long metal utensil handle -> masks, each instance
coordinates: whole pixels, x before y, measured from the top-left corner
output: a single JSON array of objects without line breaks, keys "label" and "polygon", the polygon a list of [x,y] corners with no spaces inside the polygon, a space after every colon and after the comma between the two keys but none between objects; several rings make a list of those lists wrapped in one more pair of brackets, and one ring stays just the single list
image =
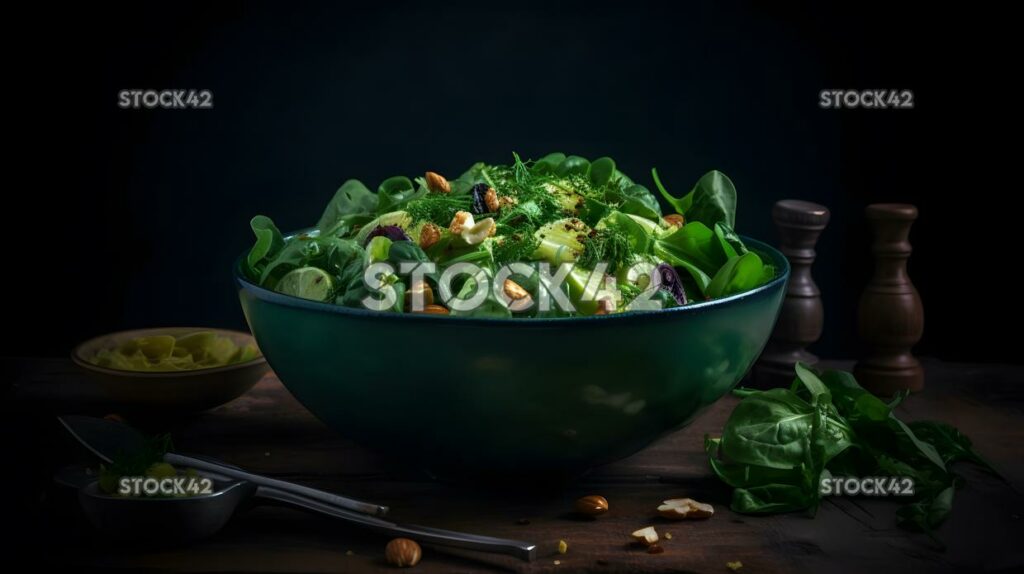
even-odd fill
[{"label": "long metal utensil handle", "polygon": [[345,510],[268,486],[259,486],[255,496],[340,519],[347,522],[390,537],[407,537],[422,543],[440,546],[507,555],[526,561],[533,561],[536,553],[536,545],[526,542],[465,533],[414,525],[402,525],[378,518]]},{"label": "long metal utensil handle", "polygon": [[323,503],[327,506],[339,507],[339,510],[344,509],[371,516],[384,516],[388,511],[388,507],[349,498],[301,485],[267,477],[251,473],[233,466],[205,459],[196,458],[176,453],[166,453],[164,457],[164,461],[178,467],[192,467],[199,471],[205,471],[228,477],[232,479],[249,481],[260,487],[269,487],[281,492],[289,492],[309,500]]}]

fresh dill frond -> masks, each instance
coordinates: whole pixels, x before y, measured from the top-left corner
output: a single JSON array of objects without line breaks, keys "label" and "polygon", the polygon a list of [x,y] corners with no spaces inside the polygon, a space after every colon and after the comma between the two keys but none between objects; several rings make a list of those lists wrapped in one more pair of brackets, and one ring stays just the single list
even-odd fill
[{"label": "fresh dill frond", "polygon": [[537,249],[538,241],[531,232],[516,231],[501,238],[495,242],[492,251],[495,264],[500,267],[500,266],[515,262],[522,262],[531,260],[533,254]]},{"label": "fresh dill frond", "polygon": [[408,204],[406,210],[414,221],[428,221],[446,226],[450,223],[456,212],[469,210],[472,200],[470,195],[455,196],[440,194],[428,194],[419,199]]},{"label": "fresh dill frond", "polygon": [[605,262],[608,267],[608,272],[613,273],[621,266],[627,265],[634,257],[627,236],[620,231],[613,229],[593,230],[583,241],[584,250],[577,262],[586,269],[592,269],[600,262]]}]

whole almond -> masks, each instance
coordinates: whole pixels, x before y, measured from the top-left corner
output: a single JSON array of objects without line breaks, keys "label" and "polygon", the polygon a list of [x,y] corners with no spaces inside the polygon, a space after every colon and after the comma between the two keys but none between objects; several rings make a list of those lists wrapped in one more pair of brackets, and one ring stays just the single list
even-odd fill
[{"label": "whole almond", "polygon": [[588,516],[599,516],[605,514],[609,509],[608,501],[602,496],[596,495],[589,495],[577,499],[574,504],[574,508],[577,513]]},{"label": "whole almond", "polygon": [[425,180],[429,191],[436,193],[443,193],[445,194],[450,193],[451,189],[450,183],[442,176],[435,172],[429,171],[425,173]]}]

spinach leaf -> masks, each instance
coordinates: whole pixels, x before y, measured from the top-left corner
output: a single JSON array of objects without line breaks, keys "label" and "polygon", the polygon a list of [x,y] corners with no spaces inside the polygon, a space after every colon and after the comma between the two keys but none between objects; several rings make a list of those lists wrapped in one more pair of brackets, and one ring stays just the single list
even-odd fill
[{"label": "spinach leaf", "polygon": [[[768,273],[762,260],[756,253],[748,252],[744,255],[731,258],[716,272],[707,289],[707,295],[713,298],[723,297],[732,294],[752,289],[763,283]],[[688,224],[683,227],[684,229],[693,224]]]},{"label": "spinach leaf", "polygon": [[792,469],[808,462],[811,428],[815,414],[815,408],[786,389],[772,389],[748,397],[740,402],[730,416],[723,431],[721,446],[723,457],[730,461],[778,469]]},{"label": "spinach leaf", "polygon": [[565,153],[555,152],[546,155],[533,163],[532,170],[539,175],[550,175],[554,174],[557,167],[566,159]]},{"label": "spinach leaf", "polygon": [[976,464],[997,476],[1001,476],[999,472],[986,460],[975,451],[971,440],[954,427],[946,423],[931,421],[915,421],[907,424],[918,438],[933,445],[942,460],[947,464],[959,461],[969,461]]},{"label": "spinach leaf", "polygon": [[657,239],[654,246],[654,254],[673,265],[678,261],[685,261],[695,266],[708,275],[715,273],[724,262],[716,251],[714,235],[710,228],[699,222],[693,222],[685,225],[665,236]]},{"label": "spinach leaf", "polygon": [[616,172],[616,164],[610,157],[602,157],[591,162],[589,172],[589,178],[592,184],[596,187],[601,187],[609,183]]},{"label": "spinach leaf", "polygon": [[698,221],[712,228],[717,223],[722,223],[731,228],[735,227],[736,193],[734,185],[726,175],[719,171],[713,170],[702,176],[688,194],[680,198],[673,197],[662,184],[656,170],[652,168],[652,175],[656,185],[667,202],[675,208],[678,213],[683,214],[687,222]]},{"label": "spinach leaf", "polygon": [[633,184],[624,187],[608,190],[605,195],[606,201],[618,204],[617,210],[627,213],[638,215],[651,220],[658,221],[661,216],[661,210],[656,198],[648,189],[640,185]]},{"label": "spinach leaf", "polygon": [[271,219],[262,215],[258,215],[252,218],[250,225],[256,237],[256,241],[246,258],[247,272],[251,279],[257,279],[260,272],[259,268],[265,261],[274,257],[284,248],[285,244],[283,236]]},{"label": "spinach leaf", "polygon": [[353,225],[370,221],[377,210],[379,205],[378,196],[372,192],[358,180],[347,180],[337,191],[327,206],[316,226],[320,231],[321,235],[342,235],[351,230]]},{"label": "spinach leaf", "polygon": [[415,190],[412,180],[404,176],[395,176],[385,180],[379,185],[377,193],[378,203],[375,213],[378,215],[399,210],[403,206],[413,200],[418,199],[427,193],[426,189]]},{"label": "spinach leaf", "polygon": [[555,170],[555,174],[562,177],[573,175],[587,175],[590,167],[590,162],[585,158],[573,155],[567,157],[559,163]]}]

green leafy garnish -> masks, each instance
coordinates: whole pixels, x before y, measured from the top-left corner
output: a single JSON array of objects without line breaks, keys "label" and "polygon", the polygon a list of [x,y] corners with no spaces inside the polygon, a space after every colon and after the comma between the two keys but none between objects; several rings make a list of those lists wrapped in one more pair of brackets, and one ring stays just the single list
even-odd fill
[{"label": "green leafy garnish", "polygon": [[946,423],[919,421],[904,423],[893,412],[898,400],[887,404],[861,387],[849,372],[830,370],[819,373],[798,362],[792,386],[767,390],[739,389],[733,393],[742,398],[725,424],[721,438],[705,437],[705,449],[713,473],[734,488],[731,507],[736,513],[765,514],[815,509],[820,504],[822,479],[834,476],[911,478],[916,491],[912,502],[900,508],[897,514],[899,526],[922,531],[937,541],[933,532],[951,512],[955,487],[963,482],[948,465],[957,461],[974,462],[995,475],[996,471],[974,451],[968,438]]}]

